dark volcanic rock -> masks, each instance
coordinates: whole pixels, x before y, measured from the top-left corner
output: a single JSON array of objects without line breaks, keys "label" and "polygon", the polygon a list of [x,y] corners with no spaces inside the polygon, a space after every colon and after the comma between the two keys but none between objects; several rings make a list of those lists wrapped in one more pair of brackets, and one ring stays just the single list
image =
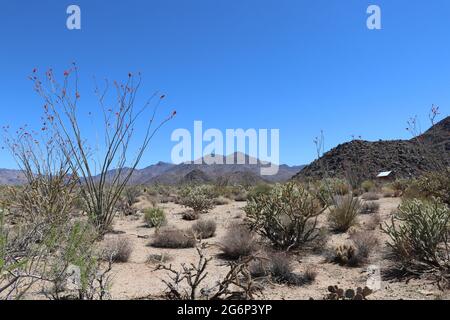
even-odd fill
[{"label": "dark volcanic rock", "polygon": [[293,179],[300,180],[307,178],[321,178],[325,176],[332,177],[339,177],[343,178],[351,174],[364,179],[373,179],[380,171],[393,171],[395,176],[404,178],[417,176],[426,172],[439,170],[450,164],[450,116],[431,127],[428,131],[416,138],[409,140],[400,140],[372,142],[359,140],[352,141],[339,145],[326,153],[319,159],[302,169]]}]

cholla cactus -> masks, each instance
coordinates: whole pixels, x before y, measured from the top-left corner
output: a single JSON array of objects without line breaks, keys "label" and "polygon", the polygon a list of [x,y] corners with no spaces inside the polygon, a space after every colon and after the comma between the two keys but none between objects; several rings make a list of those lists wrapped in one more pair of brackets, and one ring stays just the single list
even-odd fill
[{"label": "cholla cactus", "polygon": [[303,187],[294,183],[288,183],[283,185],[277,185],[268,194],[261,194],[251,198],[245,208],[247,216],[247,223],[252,230],[270,240],[274,246],[283,249],[297,248],[319,237],[318,218],[325,210],[321,205],[319,200],[307,190]]},{"label": "cholla cactus", "polygon": [[210,210],[214,207],[214,196],[210,187],[205,185],[199,186],[188,186],[181,190],[179,195],[179,199],[181,204],[192,209],[195,214],[204,213],[208,212]]}]

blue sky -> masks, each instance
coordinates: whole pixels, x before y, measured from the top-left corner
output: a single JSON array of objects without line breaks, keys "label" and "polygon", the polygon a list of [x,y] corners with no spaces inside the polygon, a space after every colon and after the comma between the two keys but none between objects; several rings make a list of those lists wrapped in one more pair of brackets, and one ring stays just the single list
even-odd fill
[{"label": "blue sky", "polygon": [[[324,129],[326,149],[359,135],[368,140],[410,138],[405,129],[408,117],[418,115],[424,128],[428,126],[427,113],[432,104],[439,105],[443,116],[449,115],[450,95],[450,4],[448,0],[395,1],[331,0],[214,0],[82,1],[2,1],[0,13],[0,109],[0,124],[38,126],[42,103],[33,91],[28,76],[33,68],[45,69],[49,67],[61,73],[75,60],[80,68],[82,114],[95,107],[92,76],[126,80],[128,72],[143,72],[145,93],[160,90],[168,95],[162,116],[176,108],[178,116],[160,131],[143,160],[141,167],[161,160],[170,162],[170,152],[175,143],[170,141],[170,133],[177,128],[193,129],[193,120],[202,120],[205,128],[280,128],[280,162],[291,164],[309,163],[316,156],[312,139]],[[371,31],[366,28],[366,10],[369,4],[378,4],[382,11],[382,31]],[[69,31],[66,27],[66,7],[71,4],[80,5],[82,12],[82,30]],[[0,167],[14,168],[14,162],[7,153],[1,153]],[[87,138],[93,138],[95,126],[86,120]]]}]

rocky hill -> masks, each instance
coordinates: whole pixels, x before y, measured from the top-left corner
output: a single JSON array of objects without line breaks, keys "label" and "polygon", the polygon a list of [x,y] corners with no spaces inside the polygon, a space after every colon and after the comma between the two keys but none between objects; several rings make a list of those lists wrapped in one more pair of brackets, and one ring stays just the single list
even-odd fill
[{"label": "rocky hill", "polygon": [[450,164],[450,117],[447,117],[416,138],[409,140],[380,141],[374,142],[356,140],[339,145],[326,153],[319,159],[302,169],[293,179],[301,180],[307,178],[323,178],[325,171],[327,176],[344,178],[350,175],[356,175],[362,179],[373,179],[380,171],[393,171],[394,176],[404,178],[417,176],[425,172],[438,170]]}]

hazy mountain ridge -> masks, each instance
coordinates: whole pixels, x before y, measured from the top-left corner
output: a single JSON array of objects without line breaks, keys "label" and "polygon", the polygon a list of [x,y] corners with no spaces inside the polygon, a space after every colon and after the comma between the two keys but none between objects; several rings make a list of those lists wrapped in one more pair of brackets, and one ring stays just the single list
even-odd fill
[{"label": "hazy mountain ridge", "polygon": [[[261,176],[260,171],[262,167],[267,167],[268,164],[243,154],[236,153],[229,156],[236,162],[239,156],[245,160],[245,164],[226,164],[226,157],[218,154],[215,158],[217,161],[221,159],[224,164],[207,164],[212,160],[211,156],[200,159],[201,164],[193,163],[183,163],[178,165],[164,162],[160,162],[141,169],[136,169],[133,173],[130,180],[130,184],[155,184],[155,183],[172,185],[193,182],[219,182],[227,184],[254,184],[262,182],[280,182],[287,181],[300,170],[304,166],[296,166],[280,165],[278,173],[272,176]],[[19,185],[25,183],[25,179],[14,179],[15,176],[23,176],[20,170],[0,170],[0,184]],[[116,170],[108,171],[107,180],[111,179],[116,175]],[[129,173],[130,168],[123,168],[121,175],[123,176]],[[1,173],[5,171],[5,176]]]}]

